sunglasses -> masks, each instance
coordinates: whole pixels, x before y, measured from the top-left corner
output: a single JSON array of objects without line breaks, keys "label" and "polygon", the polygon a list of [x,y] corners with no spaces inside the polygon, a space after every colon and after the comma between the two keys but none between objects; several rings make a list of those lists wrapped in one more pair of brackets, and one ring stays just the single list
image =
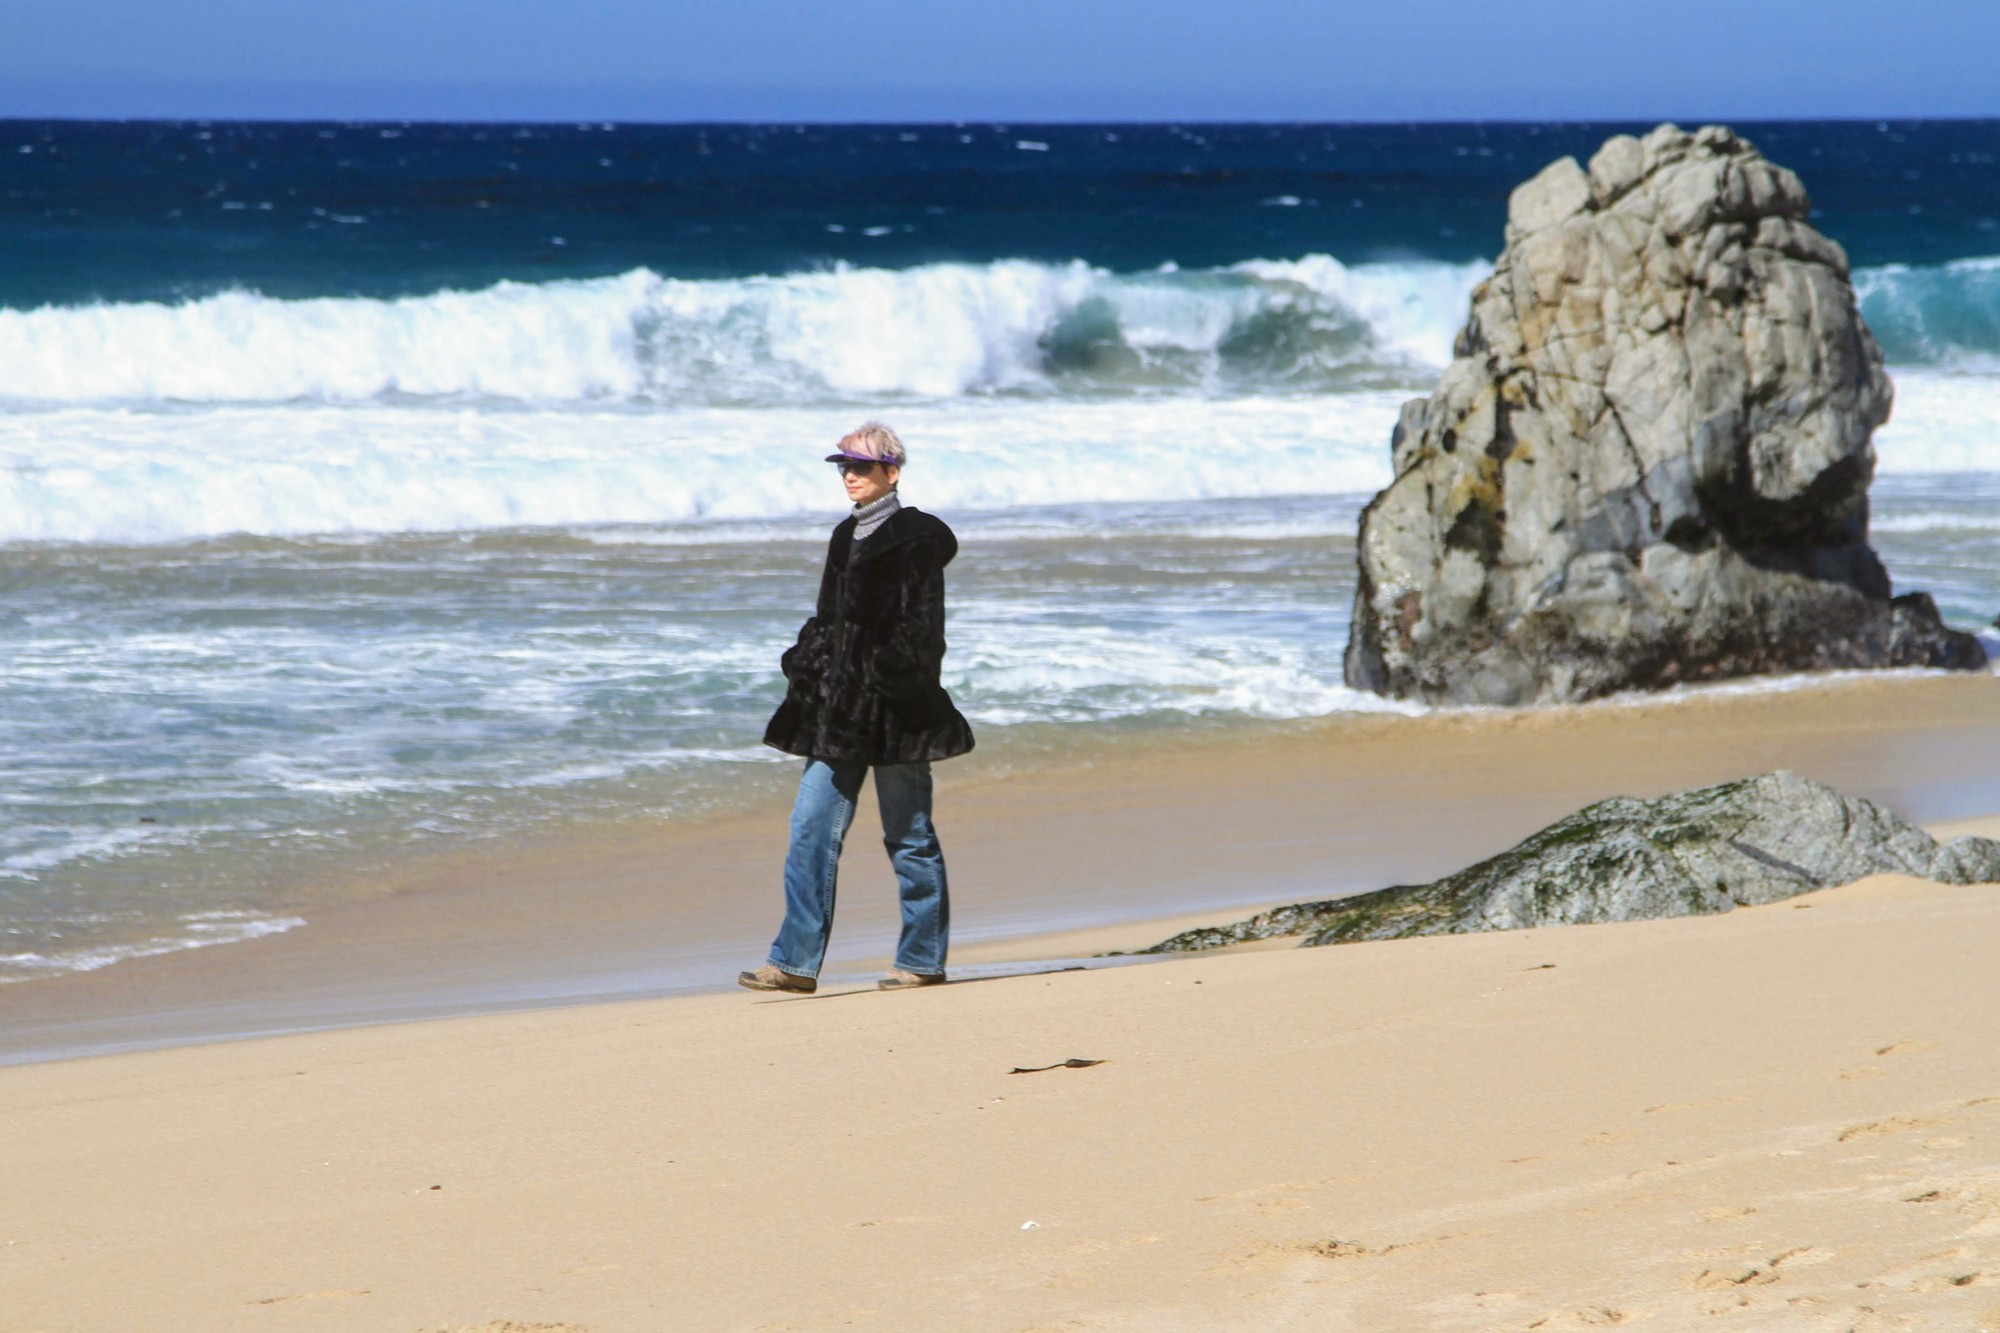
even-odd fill
[{"label": "sunglasses", "polygon": [[877,465],[873,462],[853,461],[842,461],[836,465],[838,470],[843,477],[850,475],[866,476],[871,474]]}]

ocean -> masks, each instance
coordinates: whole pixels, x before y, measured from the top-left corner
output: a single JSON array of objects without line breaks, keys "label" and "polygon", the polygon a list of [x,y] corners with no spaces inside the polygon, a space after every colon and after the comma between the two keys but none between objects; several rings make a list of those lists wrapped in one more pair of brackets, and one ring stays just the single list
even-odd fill
[{"label": "ocean", "polygon": [[[1031,762],[1160,734],[1399,708],[1341,684],[1358,508],[1389,479],[1388,433],[1403,399],[1427,392],[1500,241],[1508,191],[1557,155],[1586,156],[1620,125],[742,126],[118,123],[0,121],[0,982],[294,929],[315,904],[401,858],[590,820],[695,819],[785,787],[792,763],[757,743],[782,687],[776,660],[810,606],[826,532],[845,504],[822,454],[865,417],[894,424],[912,448],[904,495],[958,529],[946,680],[979,733],[983,763]],[[1849,249],[1863,308],[1897,380],[1896,417],[1879,435],[1874,537],[1900,589],[1930,589],[1950,622],[1988,635],[2000,594],[2000,121],[1743,124],[1736,128],[1807,182],[1820,228]]]}]

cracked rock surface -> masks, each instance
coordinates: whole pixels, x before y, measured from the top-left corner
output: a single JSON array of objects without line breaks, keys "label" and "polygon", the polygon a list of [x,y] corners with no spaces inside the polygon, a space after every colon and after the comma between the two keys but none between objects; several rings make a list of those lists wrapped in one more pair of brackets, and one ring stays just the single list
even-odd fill
[{"label": "cracked rock surface", "polygon": [[1395,481],[1366,508],[1360,532],[1360,582],[1344,671],[1352,687],[1441,703],[1510,704],[1583,700],[1616,691],[1756,673],[1880,666],[1980,667],[1986,660],[1976,638],[1944,627],[1926,593],[1897,597],[1867,538],[1873,431],[1889,417],[1892,395],[1879,348],[1859,316],[1843,250],[1806,223],[1810,202],[1799,179],[1726,129],[1661,126],[1645,136],[1610,138],[1584,167],[1564,157],[1513,192],[1503,256],[1480,288],[1436,392],[1406,405],[1392,440]]},{"label": "cracked rock surface", "polygon": [[1230,926],[1188,931],[1141,952],[1187,952],[1261,939],[1303,935],[1305,945],[1709,914],[1768,903],[1882,873],[1901,873],[1956,884],[2000,882],[2000,841],[1968,836],[1940,845],[1929,834],[1874,803],[1783,770],[1649,800],[1619,797],[1595,803],[1538,832],[1504,853],[1427,885],[1399,886],[1346,898],[1284,906]]}]

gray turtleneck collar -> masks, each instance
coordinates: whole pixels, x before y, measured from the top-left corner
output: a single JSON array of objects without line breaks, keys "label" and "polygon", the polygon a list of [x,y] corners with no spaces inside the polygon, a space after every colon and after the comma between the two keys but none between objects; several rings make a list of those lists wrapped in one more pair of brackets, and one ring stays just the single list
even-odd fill
[{"label": "gray turtleneck collar", "polygon": [[857,543],[865,539],[882,526],[901,507],[897,493],[892,490],[881,498],[869,504],[854,506],[853,513],[856,523],[852,540]]}]

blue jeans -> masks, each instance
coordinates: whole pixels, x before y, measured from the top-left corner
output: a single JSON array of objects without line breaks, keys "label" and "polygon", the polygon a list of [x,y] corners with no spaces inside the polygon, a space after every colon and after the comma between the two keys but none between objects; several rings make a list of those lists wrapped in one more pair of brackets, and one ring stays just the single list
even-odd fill
[{"label": "blue jeans", "polygon": [[[769,962],[788,974],[817,977],[830,939],[835,904],[838,864],[845,836],[853,820],[860,787],[871,766],[864,763],[810,759],[805,766],[790,822],[790,845],[784,868],[786,916],[770,951]],[[902,924],[894,965],[909,972],[932,975],[944,972],[949,928],[949,905],[945,862],[931,817],[932,781],[928,762],[873,766],[885,845],[898,881]]]}]

